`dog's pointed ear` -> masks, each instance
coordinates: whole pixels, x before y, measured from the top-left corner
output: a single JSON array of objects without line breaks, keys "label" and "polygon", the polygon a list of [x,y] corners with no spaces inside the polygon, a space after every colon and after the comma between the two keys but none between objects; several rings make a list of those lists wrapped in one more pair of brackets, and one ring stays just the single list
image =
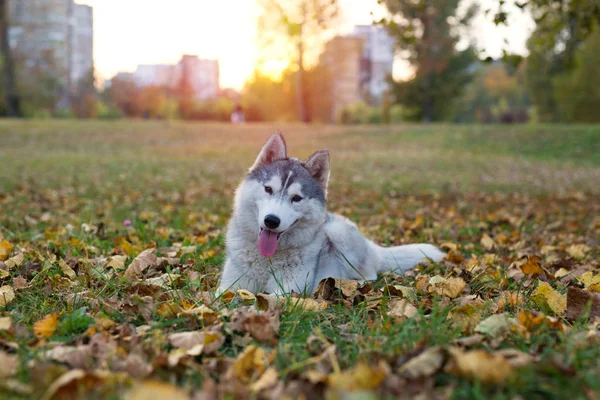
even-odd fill
[{"label": "dog's pointed ear", "polygon": [[262,165],[269,164],[276,160],[283,159],[287,158],[287,153],[286,144],[284,139],[281,133],[277,132],[269,138],[263,147],[256,160],[254,164],[250,169],[250,171]]},{"label": "dog's pointed ear", "polygon": [[317,180],[324,191],[326,191],[329,177],[330,169],[330,159],[328,150],[322,150],[315,153],[308,158],[304,163],[304,165],[315,179]]}]

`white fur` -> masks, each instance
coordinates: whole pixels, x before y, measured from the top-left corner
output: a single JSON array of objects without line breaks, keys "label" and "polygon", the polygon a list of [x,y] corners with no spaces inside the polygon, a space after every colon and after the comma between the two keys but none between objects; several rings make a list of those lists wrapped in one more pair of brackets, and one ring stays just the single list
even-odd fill
[{"label": "white fur", "polygon": [[[431,244],[414,244],[389,248],[383,248],[365,238],[351,221],[339,215],[327,212],[322,202],[316,199],[304,199],[299,202],[290,202],[292,195],[302,193],[302,186],[295,182],[285,189],[287,176],[269,180],[269,184],[286,192],[270,195],[264,191],[264,183],[245,179],[236,191],[233,214],[228,227],[226,240],[227,256],[218,291],[245,289],[254,292],[265,292],[280,295],[292,292],[312,294],[321,280],[330,277],[341,279],[372,280],[377,279],[377,273],[389,270],[403,272],[411,268],[427,257],[435,261],[440,260],[446,255]],[[264,217],[269,214],[277,215],[282,222],[275,232],[282,232],[275,254],[271,257],[264,257],[259,253],[257,244]],[[307,168],[325,190],[329,173],[329,155],[325,150],[310,156]],[[285,143],[280,135],[273,135],[265,145],[253,167],[274,161],[273,154],[280,158],[286,158]]]}]

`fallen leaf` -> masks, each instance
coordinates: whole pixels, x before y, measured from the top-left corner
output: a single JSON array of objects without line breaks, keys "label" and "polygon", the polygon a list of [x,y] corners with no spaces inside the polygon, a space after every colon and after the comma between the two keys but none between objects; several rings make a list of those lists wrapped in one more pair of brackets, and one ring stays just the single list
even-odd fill
[{"label": "fallen leaf", "polygon": [[439,276],[431,277],[429,283],[433,286],[429,288],[429,292],[434,292],[440,295],[449,297],[450,298],[454,298],[458,297],[466,285],[465,281],[459,277],[444,278]]},{"label": "fallen leaf", "polygon": [[254,303],[256,299],[256,296],[252,293],[246,290],[241,289],[236,292],[236,293],[244,303]]},{"label": "fallen leaf", "polygon": [[0,379],[5,379],[12,376],[16,374],[19,363],[18,356],[13,354],[9,354],[3,351],[0,351]]},{"label": "fallen leaf", "polygon": [[24,260],[25,254],[21,253],[5,261],[5,265],[6,265],[9,271],[14,268],[20,266],[21,264]]},{"label": "fallen leaf", "polygon": [[259,392],[272,387],[276,385],[278,381],[279,377],[277,370],[271,367],[265,371],[257,381],[250,385],[250,390],[254,392]]},{"label": "fallen leaf", "polygon": [[499,354],[490,353],[483,350],[475,350],[465,351],[456,347],[449,348],[450,359],[446,367],[447,372],[457,376],[480,381],[487,384],[500,384],[505,382],[513,375],[513,369],[503,356]]},{"label": "fallen leaf", "polygon": [[299,309],[307,311],[320,311],[325,310],[328,306],[327,302],[321,299],[317,299],[317,300],[309,298],[290,298],[287,307],[288,312],[295,309]]},{"label": "fallen leaf", "polygon": [[127,258],[127,256],[123,255],[117,255],[110,257],[104,266],[105,269],[112,268],[117,271],[119,271],[125,269],[125,262]]},{"label": "fallen leaf", "polygon": [[155,254],[156,250],[155,248],[151,248],[143,251],[134,259],[125,272],[123,276],[130,277],[137,277],[141,275],[143,271],[147,269],[148,267],[155,266],[157,262],[157,258]]},{"label": "fallen leaf", "polygon": [[495,245],[495,243],[493,239],[486,233],[484,233],[482,237],[480,242],[483,247],[487,250],[489,251],[492,250]]},{"label": "fallen leaf", "polygon": [[74,270],[61,258],[58,262],[59,266],[61,270],[69,279],[74,280],[76,279],[76,274]]},{"label": "fallen leaf", "polygon": [[14,289],[10,286],[6,285],[1,287],[0,288],[0,307],[3,307],[7,305],[14,300],[15,296]]},{"label": "fallen leaf", "polygon": [[483,305],[483,302],[480,301],[461,305],[454,308],[448,313],[447,318],[455,326],[461,329],[462,332],[471,332],[479,322],[481,319],[481,309]]},{"label": "fallen leaf", "polygon": [[407,299],[401,299],[399,300],[391,300],[387,302],[387,315],[394,318],[411,318],[416,315],[418,311],[416,307],[410,303]]},{"label": "fallen leaf", "polygon": [[78,383],[84,383],[85,388],[91,388],[96,387],[111,376],[110,372],[102,371],[96,371],[88,373],[80,369],[73,369],[66,372],[57,379],[51,384],[43,395],[39,400],[50,400],[54,398],[68,398],[75,397],[76,392],[78,396],[85,397],[85,394],[77,384]]},{"label": "fallen leaf", "polygon": [[226,376],[227,379],[234,379],[241,382],[248,383],[254,381],[262,375],[270,361],[264,349],[257,347],[249,344],[237,358],[227,371]]},{"label": "fallen leaf", "polygon": [[520,267],[523,273],[529,275],[535,276],[540,275],[544,275],[545,273],[543,269],[541,268],[540,263],[540,258],[536,256],[531,256],[533,257],[528,257],[525,263]]},{"label": "fallen leaf", "polygon": [[370,365],[363,363],[359,363],[354,367],[348,370],[331,374],[327,380],[328,386],[332,389],[345,392],[372,390],[378,387],[387,376],[389,372],[389,368],[381,361],[378,365]]},{"label": "fallen leaf", "polygon": [[197,319],[205,321],[209,324],[213,324],[219,317],[219,313],[215,311],[204,305],[199,306],[194,308],[182,310],[181,314],[189,316],[195,316]]},{"label": "fallen leaf", "polygon": [[583,284],[585,289],[588,289],[590,286],[595,285],[600,283],[600,274],[595,275],[590,271],[583,273],[580,277],[575,278],[582,284]]},{"label": "fallen leaf", "polygon": [[596,318],[600,317],[600,294],[580,289],[573,287],[569,287],[567,294],[567,308],[565,317],[570,320],[574,320],[580,317],[590,306],[590,318]]},{"label": "fallen leaf", "polygon": [[541,308],[545,310],[550,310],[556,315],[561,315],[565,312],[567,304],[567,300],[565,295],[562,295],[555,291],[549,283],[545,282],[540,282],[535,292],[531,297],[534,302]]},{"label": "fallen leaf", "polygon": [[51,337],[55,331],[58,326],[59,313],[52,313],[39,320],[35,322],[33,326],[33,330],[35,335],[38,339],[46,339]]},{"label": "fallen leaf", "polygon": [[427,349],[409,360],[398,369],[398,373],[403,377],[411,379],[425,378],[430,376],[440,370],[446,361],[447,354],[444,348],[436,346]]},{"label": "fallen leaf", "polygon": [[501,338],[507,335],[510,331],[512,326],[516,324],[516,320],[510,317],[508,313],[499,314],[493,315],[480,322],[475,328],[475,332],[483,334],[493,339]]},{"label": "fallen leaf", "polygon": [[5,240],[0,241],[0,261],[4,261],[8,259],[11,252],[14,247],[11,243],[4,239]]},{"label": "fallen leaf", "polygon": [[581,259],[585,257],[586,255],[591,249],[590,247],[584,244],[573,244],[566,249],[566,252],[572,257],[576,259]]},{"label": "fallen leaf", "polygon": [[12,325],[12,321],[11,317],[0,317],[0,331],[7,331],[11,329]]},{"label": "fallen leaf", "polygon": [[153,380],[148,380],[136,383],[135,383],[131,390],[125,394],[124,399],[127,400],[153,400],[157,399],[182,400],[189,400],[189,394],[182,389],[169,383]]}]

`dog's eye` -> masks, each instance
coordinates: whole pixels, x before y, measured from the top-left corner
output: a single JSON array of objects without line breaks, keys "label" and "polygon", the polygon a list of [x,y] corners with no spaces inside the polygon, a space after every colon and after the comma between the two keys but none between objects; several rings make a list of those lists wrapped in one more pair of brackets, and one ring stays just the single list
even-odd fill
[{"label": "dog's eye", "polygon": [[304,199],[302,197],[298,195],[294,195],[291,199],[292,202],[299,202]]},{"label": "dog's eye", "polygon": [[271,187],[269,186],[265,186],[264,188],[266,193],[269,193],[267,194],[272,195],[273,191]]}]

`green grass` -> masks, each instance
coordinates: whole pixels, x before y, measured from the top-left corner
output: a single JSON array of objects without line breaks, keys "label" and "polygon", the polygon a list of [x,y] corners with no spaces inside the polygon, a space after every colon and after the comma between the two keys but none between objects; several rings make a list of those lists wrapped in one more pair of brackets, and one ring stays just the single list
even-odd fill
[{"label": "green grass", "polygon": [[[41,396],[58,376],[71,367],[44,359],[43,351],[58,344],[72,346],[88,344],[101,318],[112,320],[121,329],[150,325],[151,332],[134,345],[123,331],[107,330],[117,343],[117,358],[137,351],[154,367],[149,377],[198,391],[211,377],[236,393],[237,388],[224,380],[226,367],[251,343],[277,353],[272,363],[287,384],[295,382],[323,396],[325,384],[309,386],[304,375],[309,369],[332,367],[306,362],[334,343],[338,367],[345,372],[361,362],[373,364],[384,360],[393,373],[417,351],[471,335],[472,329],[463,330],[447,317],[462,301],[430,293],[417,293],[418,316],[400,321],[387,315],[387,283],[414,287],[420,275],[462,276],[469,285],[462,297],[478,292],[485,305],[478,311],[482,319],[491,315],[500,295],[510,289],[525,294],[525,303],[505,310],[513,317],[523,310],[540,310],[530,296],[539,282],[513,279],[514,263],[523,255],[542,255],[542,266],[554,273],[563,266],[577,274],[598,268],[600,153],[600,126],[489,126],[421,125],[362,127],[196,124],[178,122],[0,121],[0,232],[15,248],[10,255],[25,254],[24,263],[10,271],[0,284],[15,286],[24,278],[29,287],[16,290],[16,299],[0,311],[14,322],[12,331],[0,331],[0,339],[19,346],[5,348],[19,357],[19,368],[14,378],[28,389],[19,391],[0,386],[0,393],[13,397]],[[212,291],[224,259],[224,233],[235,188],[270,133],[281,128],[292,156],[303,158],[322,148],[329,148],[333,161],[328,206],[357,222],[366,235],[386,245],[415,242],[456,243],[465,259],[495,253],[494,274],[483,278],[462,264],[431,265],[407,276],[385,276],[373,284],[375,296],[355,303],[337,296],[325,311],[306,311],[298,308],[282,313],[277,343],[261,343],[238,332],[223,331],[226,341],[216,355],[192,358],[184,365],[169,368],[161,358],[171,351],[166,334],[205,328],[203,322],[158,311],[165,304],[203,303],[202,293]],[[598,389],[598,338],[579,343],[581,333],[592,329],[587,321],[563,321],[568,330],[562,333],[542,325],[527,334],[514,333],[498,344],[486,341],[478,346],[485,349],[512,348],[537,356],[539,360],[524,367],[510,383],[494,385],[455,376],[444,369],[406,387],[405,395],[445,391],[454,398],[550,398],[581,397]],[[143,284],[133,284],[121,275],[96,266],[99,259],[117,254],[127,255],[126,267],[143,248],[156,247],[160,256],[185,246],[195,246],[191,252],[181,255],[177,266],[156,268],[155,277],[174,268],[182,278],[159,290]],[[80,382],[81,398],[121,397],[132,381],[116,378],[91,388]],[[47,343],[38,343],[31,328],[36,321],[54,312],[61,314],[56,331]],[[241,305],[238,299],[229,304],[211,297],[208,305],[219,310],[226,324]],[[587,244],[591,250],[581,259],[568,258],[565,250],[572,244]],[[508,243],[487,251],[479,241],[484,233]],[[554,288],[562,294],[577,281],[550,280]],[[59,265],[62,258],[77,274],[76,280],[69,280]],[[94,367],[122,373],[117,364],[99,363]],[[375,389],[375,397],[393,396],[390,388]],[[556,250],[542,252],[545,246],[556,246]]]}]

